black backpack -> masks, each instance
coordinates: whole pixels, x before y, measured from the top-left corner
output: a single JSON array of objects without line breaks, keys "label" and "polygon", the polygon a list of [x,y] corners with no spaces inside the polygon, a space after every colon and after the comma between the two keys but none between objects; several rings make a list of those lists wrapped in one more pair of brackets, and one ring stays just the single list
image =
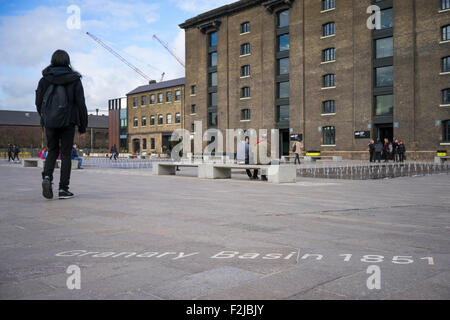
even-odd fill
[{"label": "black backpack", "polygon": [[68,99],[65,87],[61,85],[50,84],[46,91],[44,95],[42,104],[41,109],[41,125],[47,128],[60,128],[68,126],[70,124],[71,112],[71,108],[68,102]]},{"label": "black backpack", "polygon": [[294,152],[296,152],[296,145],[294,142],[292,150]]}]

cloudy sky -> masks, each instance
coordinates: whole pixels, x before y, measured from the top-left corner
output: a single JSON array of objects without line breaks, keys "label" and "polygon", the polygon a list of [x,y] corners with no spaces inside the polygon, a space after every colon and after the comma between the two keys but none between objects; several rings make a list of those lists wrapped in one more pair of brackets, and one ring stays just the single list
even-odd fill
[{"label": "cloudy sky", "polygon": [[[41,75],[41,71],[49,64],[51,55],[56,49],[63,49],[69,52],[73,67],[83,75],[83,82],[88,109],[92,113],[97,108],[107,111],[107,99],[121,97],[136,87],[146,83],[144,79],[86,35],[87,31],[101,39],[151,78],[159,81],[163,71],[167,80],[184,76],[184,68],[152,37],[154,33],[167,44],[184,61],[184,31],[177,26],[187,19],[205,11],[233,2],[235,0],[14,0],[0,0],[0,109],[35,111],[34,93]],[[81,25],[80,29],[68,28],[66,20],[72,21],[73,11],[67,11],[70,5],[75,5],[80,9]]]}]

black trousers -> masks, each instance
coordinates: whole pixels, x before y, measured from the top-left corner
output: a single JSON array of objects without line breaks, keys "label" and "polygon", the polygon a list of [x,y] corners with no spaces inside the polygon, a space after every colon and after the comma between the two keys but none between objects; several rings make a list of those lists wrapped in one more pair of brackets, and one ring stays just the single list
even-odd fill
[{"label": "black trousers", "polygon": [[8,161],[13,160],[14,162],[14,157],[12,152],[8,152]]},{"label": "black trousers", "polygon": [[399,155],[399,161],[402,162],[404,162],[404,153],[402,152],[397,154]]},{"label": "black trousers", "polygon": [[379,163],[381,160],[381,152],[375,152],[375,158],[374,163],[377,159]]},{"label": "black trousers", "polygon": [[298,160],[298,165],[299,164],[301,164],[300,160],[299,155],[297,152],[295,155],[294,165],[295,164],[296,164]]},{"label": "black trousers", "polygon": [[370,155],[370,162],[375,162],[375,151],[369,151]]},{"label": "black trousers", "polygon": [[54,129],[50,128],[45,129],[46,133],[48,152],[45,162],[44,170],[42,173],[42,177],[48,176],[52,181],[56,160],[61,152],[61,169],[59,189],[67,190],[70,182],[71,166],[71,154],[74,138],[75,130],[75,126],[72,125],[67,127]]}]

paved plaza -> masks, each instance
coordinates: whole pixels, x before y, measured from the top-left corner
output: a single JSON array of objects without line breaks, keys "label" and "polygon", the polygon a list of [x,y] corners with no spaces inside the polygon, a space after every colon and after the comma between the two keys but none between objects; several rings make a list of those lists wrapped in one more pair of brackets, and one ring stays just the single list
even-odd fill
[{"label": "paved plaza", "polygon": [[[89,168],[72,172],[71,189],[77,197],[66,200],[46,200],[41,196],[40,168],[24,168],[2,162],[0,169],[0,299],[450,299],[450,175],[444,173],[428,176],[356,181],[297,177],[297,183],[276,185],[258,181],[249,181],[243,172],[234,172],[231,180],[207,180],[197,178],[195,170],[183,168],[176,176],[153,176],[150,168]],[[81,269],[81,289],[68,290],[66,269],[73,264]],[[379,266],[380,286],[369,289],[370,266]],[[60,174],[56,171],[56,183]]]}]

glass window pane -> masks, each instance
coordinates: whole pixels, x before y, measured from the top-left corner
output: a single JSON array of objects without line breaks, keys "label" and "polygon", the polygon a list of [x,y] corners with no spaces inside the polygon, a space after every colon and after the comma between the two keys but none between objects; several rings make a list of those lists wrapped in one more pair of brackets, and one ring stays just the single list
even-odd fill
[{"label": "glass window pane", "polygon": [[279,46],[278,47],[278,51],[282,51],[289,50],[289,34],[285,34],[278,37],[278,42]]},{"label": "glass window pane", "polygon": [[217,72],[212,72],[214,73],[209,73],[209,86],[217,86],[218,83]]},{"label": "glass window pane", "polygon": [[393,95],[383,95],[381,96],[376,96],[375,103],[376,103],[375,108],[375,115],[379,116],[384,115],[392,115],[393,113]]},{"label": "glass window pane", "polygon": [[280,27],[285,27],[289,25],[289,10],[285,10],[279,13],[278,14],[278,22],[277,26]]},{"label": "glass window pane", "polygon": [[214,53],[210,53],[209,66],[212,67],[217,66],[217,52],[212,52]]},{"label": "glass window pane", "polygon": [[448,57],[446,57],[442,59],[442,72],[450,72],[450,56]]},{"label": "glass window pane", "polygon": [[277,107],[277,118],[278,122],[289,121],[289,105],[281,105]]},{"label": "glass window pane", "polygon": [[208,112],[208,125],[211,126],[216,126],[217,124],[217,112]]},{"label": "glass window pane", "polygon": [[450,89],[444,89],[442,92],[442,104],[450,104]]},{"label": "glass window pane", "polygon": [[380,39],[376,40],[376,58],[378,59],[386,57],[390,57],[393,56],[393,37],[387,37],[389,38]]},{"label": "glass window pane", "polygon": [[392,86],[393,84],[393,66],[386,66],[388,67],[384,67],[376,68],[376,86],[379,87],[388,86]]},{"label": "glass window pane", "polygon": [[287,82],[282,82],[278,83],[278,98],[289,98],[289,81],[285,81]]},{"label": "glass window pane", "polygon": [[217,93],[215,92],[209,94],[209,106],[217,106]]},{"label": "glass window pane", "polygon": [[278,60],[278,75],[287,74],[289,74],[289,58],[283,58]]},{"label": "glass window pane", "polygon": [[212,46],[217,46],[217,32],[216,32],[209,34],[209,45]]},{"label": "glass window pane", "polygon": [[393,28],[393,12],[392,8],[389,9],[381,10],[381,29]]}]

